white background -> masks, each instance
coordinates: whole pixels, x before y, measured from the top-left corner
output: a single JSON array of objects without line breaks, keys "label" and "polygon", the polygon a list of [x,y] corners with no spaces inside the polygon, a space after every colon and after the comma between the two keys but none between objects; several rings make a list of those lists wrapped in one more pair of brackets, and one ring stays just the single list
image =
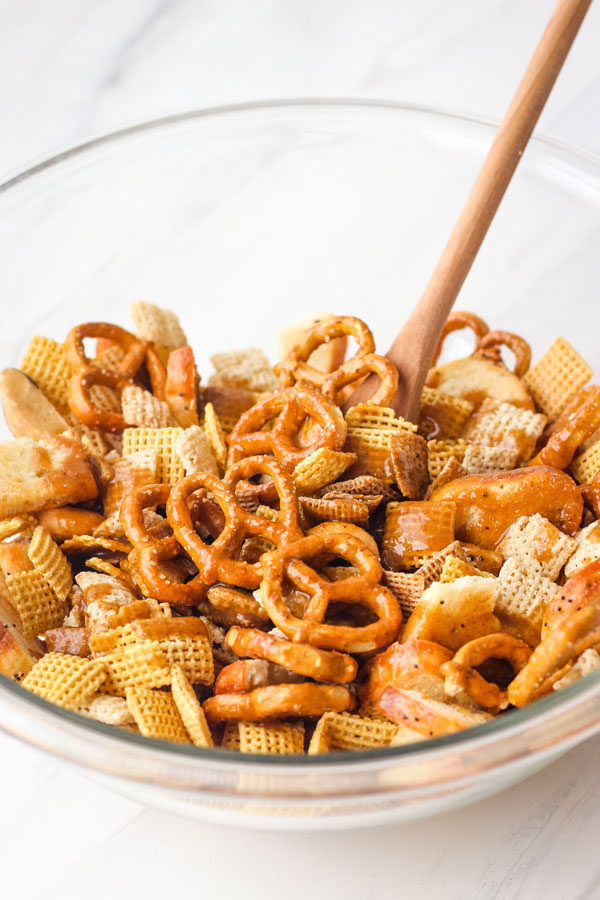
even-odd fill
[{"label": "white background", "polygon": [[[0,0],[0,175],[10,174],[60,149],[131,122],[191,108],[259,98],[321,95],[376,97],[438,105],[499,119],[554,4],[550,0],[191,0]],[[432,820],[378,832],[287,836],[245,833],[212,828],[149,810],[110,794],[51,759],[0,736],[0,894],[7,898],[155,898],[192,892],[203,897],[294,898],[421,898],[582,900],[600,896],[600,858],[597,835],[600,822],[600,739],[592,740],[526,783],[476,806]],[[540,131],[600,154],[600,4],[594,4],[540,124]]]}]

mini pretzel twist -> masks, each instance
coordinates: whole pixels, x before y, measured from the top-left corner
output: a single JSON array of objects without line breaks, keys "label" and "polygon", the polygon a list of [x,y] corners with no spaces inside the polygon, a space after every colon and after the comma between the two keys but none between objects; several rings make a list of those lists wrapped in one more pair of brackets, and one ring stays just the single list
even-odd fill
[{"label": "mini pretzel twist", "polygon": [[[98,322],[79,325],[70,331],[65,342],[66,359],[73,373],[68,385],[68,399],[70,408],[79,421],[90,427],[110,432],[119,432],[124,430],[126,423],[122,414],[98,408],[91,397],[91,388],[96,384],[120,391],[125,387],[132,384],[142,365],[146,362],[154,392],[161,400],[164,395],[164,384],[166,377],[164,369],[152,345],[139,339],[124,329],[112,324]],[[97,338],[107,340],[121,347],[125,355],[115,371],[106,369],[85,356],[84,338]]]},{"label": "mini pretzel twist", "polygon": [[158,600],[175,605],[194,605],[206,596],[206,586],[198,575],[186,583],[175,582],[166,575],[161,563],[173,559],[183,552],[174,536],[157,538],[148,532],[144,523],[143,510],[167,503],[171,489],[171,485],[151,485],[136,488],[125,496],[121,506],[120,519],[126,534],[133,546],[136,558],[136,570],[150,596]]},{"label": "mini pretzel twist", "polygon": [[[310,535],[281,549],[264,554],[261,560],[264,576],[261,586],[261,599],[272,620],[291,641],[307,643],[325,649],[347,652],[368,652],[385,646],[397,638],[402,622],[402,614],[397,600],[391,592],[379,583],[383,573],[378,558],[369,552],[362,542],[337,532]],[[369,608],[376,617],[376,622],[356,627],[330,624],[324,622],[329,604],[336,603],[355,604]],[[305,563],[329,555],[344,558],[359,570],[359,574],[337,582],[327,581]],[[302,618],[295,616],[284,601],[283,586],[285,578],[309,598]]]},{"label": "mini pretzel twist", "polygon": [[515,356],[514,374],[518,377],[523,377],[530,368],[531,360],[531,347],[521,336],[507,331],[495,330],[489,332],[478,339],[474,355],[491,361],[497,364],[504,365],[501,354],[501,346],[507,346]]},{"label": "mini pretzel twist", "polygon": [[444,341],[449,334],[455,331],[469,328],[474,332],[476,341],[476,347],[479,342],[489,331],[488,325],[479,317],[473,313],[466,311],[454,311],[450,313],[445,324],[432,361],[432,366],[435,366],[441,353]]},{"label": "mini pretzel twist", "polygon": [[307,361],[311,355],[319,346],[336,338],[347,336],[353,337],[359,346],[354,358],[361,358],[374,353],[375,345],[372,333],[365,322],[355,317],[343,316],[326,319],[307,330],[302,340],[296,344],[284,359],[274,367],[279,379],[279,389],[290,387],[300,380],[318,388],[321,387],[326,377],[325,373],[309,365]]},{"label": "mini pretzel twist", "polygon": [[317,681],[323,682],[346,683],[354,680],[358,667],[357,662],[351,656],[334,651],[322,650],[309,644],[297,643],[281,639],[257,629],[248,629],[233,627],[227,632],[225,644],[239,656],[262,659],[275,663],[290,671],[313,678]]},{"label": "mini pretzel twist", "polygon": [[[199,578],[207,585],[222,583],[253,590],[259,586],[261,578],[261,563],[250,563],[237,559],[245,537],[259,534],[278,547],[301,537],[302,532],[298,523],[298,509],[295,491],[290,477],[274,459],[261,456],[243,459],[229,469],[223,482],[214,475],[202,473],[185,477],[172,489],[167,506],[167,516],[177,539],[192,559],[199,571]],[[260,473],[269,475],[278,492],[280,505],[278,521],[272,521],[241,508],[235,496],[236,482]],[[224,527],[213,543],[207,544],[195,529],[189,505],[190,498],[201,489],[209,491],[224,515]]]},{"label": "mini pretzel twist", "polygon": [[531,657],[531,650],[526,643],[510,635],[503,633],[495,633],[475,639],[462,646],[456,653],[452,659],[441,666],[440,671],[445,677],[445,689],[448,696],[455,697],[462,691],[466,692],[479,706],[497,711],[503,710],[509,705],[508,694],[497,685],[485,679],[475,668],[490,659],[506,659],[517,673],[521,671]]},{"label": "mini pretzel twist", "polygon": [[380,384],[369,399],[370,403],[382,406],[389,406],[396,396],[399,378],[396,366],[385,357],[373,353],[362,356],[356,356],[344,363],[336,370],[324,378],[322,385],[322,392],[336,403],[341,402],[343,398],[338,396],[340,390],[348,385],[355,384],[371,373],[376,374],[380,380]]},{"label": "mini pretzel twist", "polygon": [[[297,464],[323,446],[333,450],[341,450],[346,436],[346,423],[339,409],[331,400],[312,388],[299,385],[266,398],[242,414],[229,438],[228,467],[245,457],[271,452],[286,471],[293,471]],[[313,421],[320,427],[312,429],[311,439],[307,446],[300,446],[296,440],[301,426]],[[275,421],[269,431],[261,430],[271,419]]]},{"label": "mini pretzel twist", "polygon": [[292,717],[318,717],[328,711],[341,712],[351,710],[354,705],[354,698],[348,689],[340,685],[329,685],[309,683],[299,684],[278,684],[257,688],[246,693],[236,693],[215,695],[204,702],[203,708],[209,724],[227,721],[259,721]]}]

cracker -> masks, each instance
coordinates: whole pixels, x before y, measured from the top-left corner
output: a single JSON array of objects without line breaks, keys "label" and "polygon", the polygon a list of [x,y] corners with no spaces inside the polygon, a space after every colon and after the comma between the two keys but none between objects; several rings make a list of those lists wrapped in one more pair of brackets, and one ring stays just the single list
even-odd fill
[{"label": "cracker", "polygon": [[257,348],[252,347],[244,349],[215,354],[210,357],[216,372],[210,376],[209,382],[212,386],[240,388],[259,392],[277,390],[277,379],[270,363],[263,351]]},{"label": "cracker", "polygon": [[5,580],[12,604],[18,613],[23,626],[23,634],[27,639],[42,634],[47,630],[61,626],[67,611],[66,603],[58,598],[42,574],[35,570],[8,575]]},{"label": "cracker", "polygon": [[317,521],[328,521],[350,522],[368,528],[369,520],[369,505],[362,500],[357,499],[351,495],[344,497],[332,497],[328,494],[325,498],[303,497],[299,498],[303,510],[313,519]]},{"label": "cracker", "polygon": [[494,446],[486,446],[474,443],[469,443],[466,448],[462,465],[469,474],[481,474],[512,470],[516,467],[518,456],[518,450]]},{"label": "cracker", "polygon": [[188,733],[194,744],[201,747],[208,748],[213,746],[212,736],[203,710],[190,683],[187,678],[181,666],[174,666],[171,670],[171,682],[172,696],[181,718]]},{"label": "cracker", "polygon": [[129,457],[140,451],[146,450],[155,451],[157,456],[156,480],[158,483],[174,485],[179,480],[184,477],[184,468],[175,448],[175,442],[184,429],[177,427],[165,427],[163,428],[126,428],[123,433],[123,457]]},{"label": "cracker", "polygon": [[77,710],[80,714],[85,715],[99,722],[117,727],[134,723],[135,720],[124,698],[109,695],[100,693],[93,697],[84,705]]},{"label": "cracker", "polygon": [[350,408],[344,417],[349,428],[353,427],[378,430],[401,430],[413,433],[417,431],[417,426],[401,417],[397,417],[393,409],[366,402]]},{"label": "cracker", "polygon": [[123,414],[126,424],[141,427],[158,428],[172,426],[176,424],[167,403],[137,385],[128,385],[122,390],[121,401]]},{"label": "cracker", "polygon": [[51,403],[58,409],[61,414],[69,410],[68,398],[68,383],[71,376],[71,371],[66,360],[64,346],[46,337],[34,336],[30,340],[22,361],[20,368],[37,386]]},{"label": "cracker", "polygon": [[591,484],[597,474],[600,470],[600,439],[576,457],[571,466],[571,470],[576,479],[582,484]]},{"label": "cracker", "polygon": [[386,567],[390,569],[410,568],[435,555],[454,541],[454,527],[456,512],[455,502],[437,501],[406,501],[389,503],[386,508],[386,519],[382,545],[382,558]]},{"label": "cracker", "polygon": [[99,689],[106,677],[104,666],[101,660],[88,660],[72,655],[52,652],[44,655],[34,666],[21,682],[23,687],[46,700],[66,709],[75,710],[86,703]]},{"label": "cracker", "polygon": [[383,569],[383,582],[389,588],[399,601],[401,610],[405,619],[408,619],[414,610],[426,586],[424,577],[417,573],[397,572]]},{"label": "cracker", "polygon": [[521,630],[524,639],[529,642],[540,638],[544,610],[546,606],[556,595],[560,588],[542,574],[542,565],[532,556],[524,560],[512,557],[506,560],[497,579],[500,593],[495,610],[501,619]]},{"label": "cracker", "polygon": [[311,755],[325,752],[346,751],[359,751],[380,748],[389,746],[398,731],[397,725],[384,719],[378,719],[347,713],[325,712],[318,722],[307,752]]},{"label": "cracker", "polygon": [[298,492],[307,495],[315,493],[320,488],[330,485],[351,465],[357,461],[357,456],[353,453],[346,453],[332,450],[326,447],[321,447],[297,464],[292,474],[295,485]]},{"label": "cracker", "polygon": [[218,475],[219,470],[213,450],[204,430],[199,425],[194,425],[185,429],[177,438],[175,444],[175,450],[183,465],[186,476],[191,474],[206,473]]},{"label": "cracker", "polygon": [[126,701],[140,731],[145,737],[188,745],[191,742],[172,695],[168,693],[140,687],[129,687],[126,691]]},{"label": "cracker", "polygon": [[450,459],[453,457],[460,463],[463,461],[467,447],[467,442],[463,439],[455,439],[439,440],[435,439],[427,442],[428,450],[428,467],[430,476],[432,480],[438,477]]},{"label": "cracker", "polygon": [[130,304],[130,313],[135,329],[136,335],[143,340],[150,341],[158,345],[172,349],[176,349],[187,345],[188,341],[175,313],[161,308],[153,304],[137,300]]},{"label": "cracker", "polygon": [[439,583],[450,583],[462,577],[469,576],[494,577],[489,573],[481,571],[467,562],[452,554],[448,554],[445,559],[439,579]]},{"label": "cracker", "polygon": [[419,415],[419,432],[426,437],[436,437],[440,439],[446,439],[459,438],[462,434],[466,424],[474,409],[473,404],[467,400],[444,393],[429,387],[423,387]]},{"label": "cracker", "polygon": [[28,550],[28,556],[34,567],[45,578],[60,601],[66,601],[73,585],[73,578],[71,568],[66,558],[45,528],[39,526],[34,530]]},{"label": "cracker", "polygon": [[408,499],[416,500],[422,498],[425,492],[429,481],[428,464],[428,450],[426,440],[418,434],[404,431],[397,431],[392,437],[390,443],[390,462],[395,481],[401,494]]},{"label": "cracker", "polygon": [[204,432],[208,441],[222,475],[225,471],[227,462],[227,446],[224,431],[218,416],[212,403],[208,402],[205,406],[204,411]]},{"label": "cracker", "polygon": [[512,524],[496,548],[502,555],[504,559],[515,558],[521,561],[522,568],[526,569],[528,558],[533,557],[541,565],[542,575],[552,581],[556,581],[563,567],[576,550],[577,544],[575,540],[562,532],[540,514],[536,514],[530,517],[522,516]]},{"label": "cracker", "polygon": [[564,338],[559,337],[551,345],[544,355],[523,377],[523,382],[539,409],[553,422],[565,408],[574,395],[589,381],[594,372],[582,358]]},{"label": "cracker", "polygon": [[547,421],[544,415],[520,408],[506,402],[498,403],[486,399],[473,419],[473,425],[469,430],[469,439],[472,443],[489,447],[500,447],[516,451],[515,465],[527,462],[534,454],[537,442],[541,436]]}]

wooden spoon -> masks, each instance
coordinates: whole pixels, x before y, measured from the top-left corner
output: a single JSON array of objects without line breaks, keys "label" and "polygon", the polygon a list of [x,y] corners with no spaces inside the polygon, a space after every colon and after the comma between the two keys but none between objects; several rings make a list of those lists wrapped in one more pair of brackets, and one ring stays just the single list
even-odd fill
[{"label": "wooden spoon", "polygon": [[[428,284],[413,311],[386,354],[397,367],[400,375],[398,392],[393,405],[397,413],[412,421],[416,421],[423,386],[445,323],[497,210],[592,0],[559,0],[515,94],[481,169]],[[347,405],[354,405],[372,394],[372,376],[352,395]]]}]

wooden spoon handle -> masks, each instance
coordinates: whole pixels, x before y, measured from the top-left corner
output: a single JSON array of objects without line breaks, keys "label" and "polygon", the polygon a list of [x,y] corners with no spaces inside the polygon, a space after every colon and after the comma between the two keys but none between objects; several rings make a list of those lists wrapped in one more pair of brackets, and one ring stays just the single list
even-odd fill
[{"label": "wooden spoon handle", "polygon": [[399,391],[394,405],[397,412],[413,421],[417,415],[421,393],[442,329],[496,212],[592,0],[559,0],[546,29],[534,53],[448,241],[424,292],[387,354],[400,371]]}]

